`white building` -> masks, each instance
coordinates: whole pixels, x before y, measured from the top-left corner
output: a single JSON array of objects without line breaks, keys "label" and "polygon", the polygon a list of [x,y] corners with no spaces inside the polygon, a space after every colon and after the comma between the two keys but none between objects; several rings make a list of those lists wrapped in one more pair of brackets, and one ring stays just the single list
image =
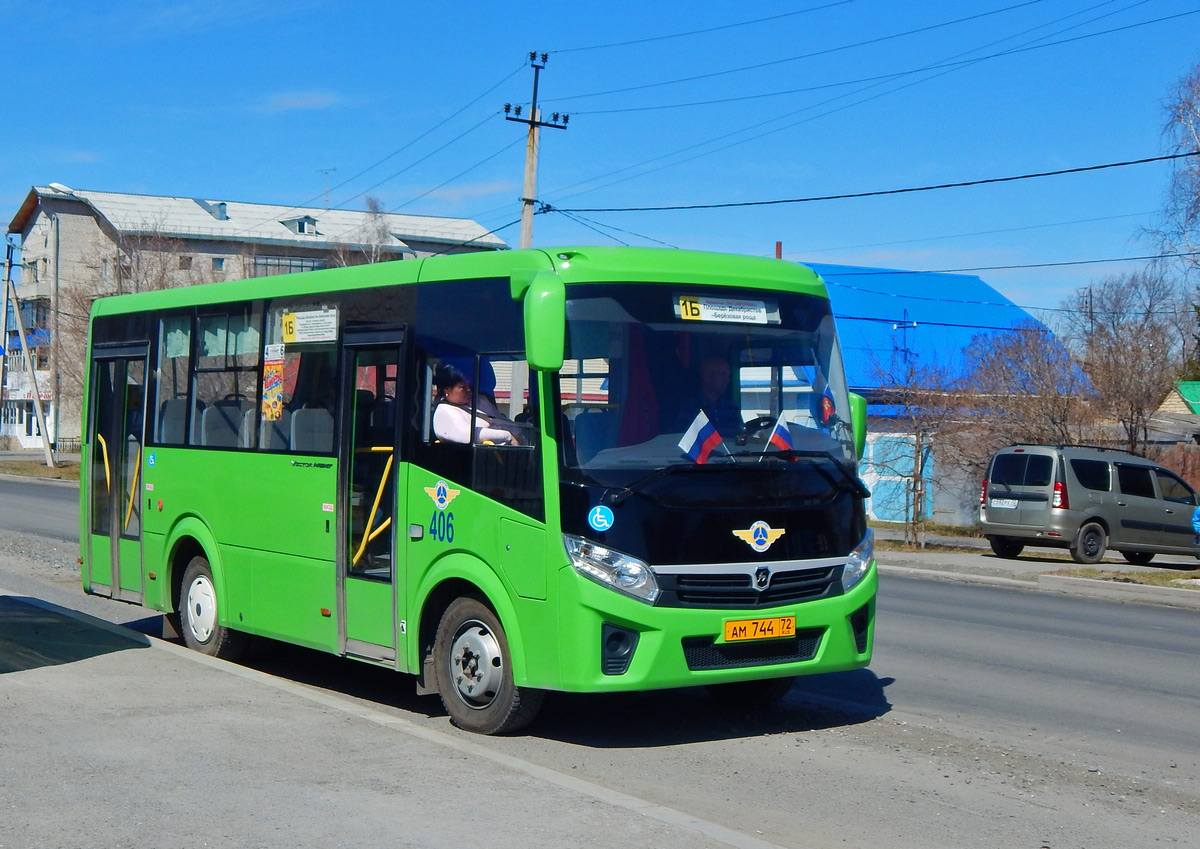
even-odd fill
[{"label": "white building", "polygon": [[[507,244],[470,219],[289,207],[205,198],[170,197],[76,190],[53,183],[32,188],[8,227],[9,239],[20,242],[17,295],[35,366],[35,376],[51,439],[66,452],[78,446],[83,350],[89,306],[94,297],[120,293],[448,253],[506,249]],[[10,308],[7,326],[0,442],[6,447],[38,447],[42,443],[33,406],[35,396]]]}]

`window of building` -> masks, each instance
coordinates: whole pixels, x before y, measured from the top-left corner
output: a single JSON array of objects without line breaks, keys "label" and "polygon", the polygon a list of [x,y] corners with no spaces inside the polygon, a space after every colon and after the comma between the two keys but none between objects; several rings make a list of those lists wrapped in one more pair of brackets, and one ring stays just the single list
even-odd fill
[{"label": "window of building", "polygon": [[253,264],[253,276],[258,277],[318,270],[326,268],[326,263],[323,259],[313,258],[262,256],[255,256]]},{"label": "window of building", "polygon": [[211,267],[213,271],[224,271],[225,267],[225,259],[220,257],[213,257],[211,263]]},{"label": "window of building", "polygon": [[193,258],[189,255],[183,255],[179,257],[179,270],[191,270]]}]

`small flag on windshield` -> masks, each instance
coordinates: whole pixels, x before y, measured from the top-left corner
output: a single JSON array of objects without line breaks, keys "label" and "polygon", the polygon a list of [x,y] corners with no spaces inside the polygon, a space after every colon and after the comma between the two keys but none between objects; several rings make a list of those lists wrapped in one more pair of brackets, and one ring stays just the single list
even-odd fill
[{"label": "small flag on windshield", "polygon": [[696,464],[706,464],[712,451],[722,442],[722,438],[703,411],[701,411],[685,433],[678,445]]},{"label": "small flag on windshield", "polygon": [[768,446],[776,448],[782,451],[790,450],[794,447],[788,425],[781,414],[768,440]]}]

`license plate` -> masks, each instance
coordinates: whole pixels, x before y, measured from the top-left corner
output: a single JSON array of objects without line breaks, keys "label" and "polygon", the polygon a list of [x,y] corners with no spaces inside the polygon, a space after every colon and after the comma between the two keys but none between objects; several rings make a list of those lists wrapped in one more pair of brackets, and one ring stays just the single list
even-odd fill
[{"label": "license plate", "polygon": [[776,617],[725,621],[724,626],[724,640],[729,642],[785,638],[796,636],[795,616]]},{"label": "license plate", "polygon": [[1014,509],[1018,507],[1018,499],[998,498],[994,498],[990,499],[989,506],[993,508]]}]

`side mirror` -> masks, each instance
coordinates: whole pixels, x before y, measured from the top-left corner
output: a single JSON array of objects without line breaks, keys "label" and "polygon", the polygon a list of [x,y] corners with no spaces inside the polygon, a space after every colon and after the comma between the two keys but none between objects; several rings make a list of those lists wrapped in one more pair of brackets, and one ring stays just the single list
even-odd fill
[{"label": "side mirror", "polygon": [[864,397],[855,393],[849,393],[851,413],[851,419],[856,455],[859,460],[863,458],[865,447],[867,431],[867,405]]},{"label": "side mirror", "polygon": [[565,321],[565,288],[559,275],[549,272],[541,272],[534,275],[524,293],[524,309],[526,358],[531,368],[539,370],[550,371],[561,369],[564,357]]}]

